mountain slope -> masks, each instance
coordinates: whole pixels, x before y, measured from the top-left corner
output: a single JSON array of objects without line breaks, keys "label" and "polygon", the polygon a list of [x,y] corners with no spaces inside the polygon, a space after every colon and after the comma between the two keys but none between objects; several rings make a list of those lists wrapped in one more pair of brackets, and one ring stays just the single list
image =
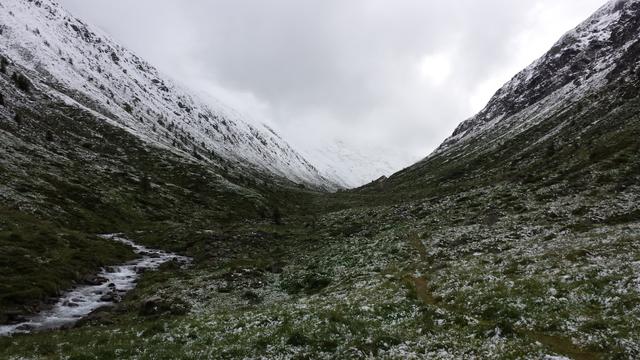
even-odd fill
[{"label": "mountain slope", "polygon": [[95,274],[99,267],[130,259],[133,254],[126,248],[95,236],[100,233],[198,226],[218,228],[245,221],[264,221],[299,210],[300,201],[318,189],[335,187],[273,132],[259,125],[248,124],[221,105],[212,109],[161,77],[153,68],[103,35],[69,16],[52,1],[0,1],[0,271],[0,322],[41,309],[51,297]]},{"label": "mountain slope", "polygon": [[[463,122],[441,146],[424,160],[393,176],[390,182],[401,187],[411,187],[402,179],[421,184],[450,178],[454,182],[470,178],[490,180],[497,178],[538,176],[536,161],[549,171],[548,157],[554,156],[558,167],[570,168],[569,164],[582,160],[576,156],[576,150],[594,151],[598,147],[612,147],[611,137],[623,139],[636,133],[637,117],[633,116],[638,94],[640,37],[640,1],[624,1],[610,1],[587,20],[557,42],[550,51],[516,76],[499,90],[479,114]],[[593,164],[592,159],[581,161],[583,166],[588,167]],[[619,145],[624,148],[622,140]]]},{"label": "mountain slope", "polygon": [[296,182],[319,187],[334,188],[333,184],[319,175],[316,169],[274,132],[263,124],[251,124],[236,112],[220,104],[206,104],[163,76],[152,66],[112,40],[109,36],[73,17],[53,1],[10,0],[0,3],[0,51],[13,62],[25,67],[25,74],[36,87],[54,97],[70,104],[91,110],[106,121],[123,128],[150,143],[187,156],[210,162],[220,166],[223,159],[239,166],[250,166]]},{"label": "mountain slope", "polygon": [[451,137],[442,144],[436,153],[475,137],[480,137],[489,132],[494,137],[509,137],[521,132],[543,120],[546,114],[561,107],[566,107],[600,90],[609,83],[616,79],[634,74],[634,68],[624,68],[629,66],[628,61],[634,57],[638,42],[637,3],[633,1],[610,1],[579,26],[566,34],[543,56],[517,75],[500,89],[480,113],[459,125]]}]

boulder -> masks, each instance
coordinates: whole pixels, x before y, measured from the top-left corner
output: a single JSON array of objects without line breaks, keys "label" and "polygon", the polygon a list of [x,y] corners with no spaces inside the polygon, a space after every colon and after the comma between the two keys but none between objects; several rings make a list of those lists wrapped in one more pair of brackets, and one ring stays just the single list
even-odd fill
[{"label": "boulder", "polygon": [[162,303],[162,299],[158,296],[153,296],[143,300],[141,304],[139,313],[144,316],[154,315],[159,314],[164,306]]},{"label": "boulder", "polygon": [[143,300],[140,305],[139,312],[140,316],[155,316],[164,314],[179,315],[185,315],[189,310],[189,306],[184,302],[178,299],[164,299],[158,296],[153,296]]},{"label": "boulder", "polygon": [[22,324],[15,329],[18,331],[25,332],[29,332],[33,330],[34,330],[34,326],[33,326],[29,324]]},{"label": "boulder", "polygon": [[68,307],[77,307],[80,305],[76,303],[68,300],[66,301],[64,301],[62,305]]},{"label": "boulder", "polygon": [[103,284],[107,282],[109,280],[105,278],[100,276],[88,276],[83,279],[84,284],[89,285],[95,286]]},{"label": "boulder", "polygon": [[121,299],[120,295],[115,292],[112,291],[100,297],[100,301],[107,302],[119,302]]}]

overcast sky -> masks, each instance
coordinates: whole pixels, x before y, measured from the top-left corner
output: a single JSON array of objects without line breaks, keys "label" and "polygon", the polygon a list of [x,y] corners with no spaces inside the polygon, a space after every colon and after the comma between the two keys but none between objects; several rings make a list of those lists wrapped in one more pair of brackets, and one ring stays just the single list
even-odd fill
[{"label": "overcast sky", "polygon": [[198,91],[215,97],[258,120],[271,124],[294,146],[306,148],[339,138],[355,148],[367,149],[372,155],[394,148],[398,169],[427,155],[462,121],[481,109],[497,89],[519,71],[548,50],[559,37],[594,12],[606,0],[461,0],[455,1],[401,0],[62,0],[63,5],[76,15],[98,26],[173,78]]}]

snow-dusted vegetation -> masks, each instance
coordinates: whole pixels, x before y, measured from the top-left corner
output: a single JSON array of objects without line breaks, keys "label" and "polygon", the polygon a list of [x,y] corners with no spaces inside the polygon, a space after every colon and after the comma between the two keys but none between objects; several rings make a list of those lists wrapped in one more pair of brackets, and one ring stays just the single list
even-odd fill
[{"label": "snow-dusted vegetation", "polygon": [[[354,190],[332,193],[321,192],[312,184],[328,186],[310,166],[276,138],[239,121],[233,114],[209,110],[163,79],[144,62],[55,7],[52,2],[11,0],[0,3],[0,217],[0,320],[6,324],[22,324],[35,314],[47,314],[67,290],[88,286],[99,269],[148,256],[156,271],[142,273],[135,287],[109,307],[96,309],[71,328],[0,337],[0,357],[11,359],[175,359],[498,359],[640,359],[640,115],[640,0],[611,1],[498,92],[481,113],[465,123],[432,155],[407,169]],[[153,251],[146,255],[94,234],[116,232],[158,253],[161,260],[178,254],[192,259],[189,267],[152,260]],[[53,51],[34,52],[36,42],[48,43]],[[220,153],[205,160],[204,148]]]}]

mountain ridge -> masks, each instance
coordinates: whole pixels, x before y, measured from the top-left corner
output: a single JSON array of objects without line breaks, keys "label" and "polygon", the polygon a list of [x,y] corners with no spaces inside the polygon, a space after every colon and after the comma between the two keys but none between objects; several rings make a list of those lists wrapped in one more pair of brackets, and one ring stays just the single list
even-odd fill
[{"label": "mountain ridge", "polygon": [[[637,18],[631,15],[638,12],[639,2],[634,0],[610,0],[581,24],[566,33],[554,44],[550,50],[516,75],[499,89],[479,113],[459,124],[451,136],[444,141],[431,155],[436,155],[471,138],[482,135],[482,133],[500,125],[509,127],[510,118],[522,112],[528,112],[523,117],[536,118],[531,114],[537,110],[529,108],[539,102],[546,101],[545,107],[553,107],[556,103],[565,101],[570,98],[574,102],[597,90],[609,81],[608,76],[614,69],[616,61],[625,54],[620,51],[609,53],[615,48],[620,49],[638,42],[633,33],[621,33],[635,27],[637,35],[640,28]],[[535,121],[530,123],[518,128],[523,130],[528,126],[535,125]],[[635,25],[628,26],[624,21],[635,21]]]},{"label": "mountain ridge", "polygon": [[[640,2],[636,0],[613,1],[607,3],[586,20],[564,35],[549,51],[516,75],[496,92],[485,107],[476,115],[462,122],[451,135],[432,153],[420,161],[390,176],[388,185],[404,187],[402,179],[421,176],[424,182],[433,181],[443,175],[450,174],[460,177],[481,165],[488,171],[491,167],[484,162],[492,154],[501,154],[504,167],[515,172],[514,163],[527,161],[526,154],[537,148],[560,149],[569,146],[588,146],[578,143],[581,134],[606,125],[594,120],[589,124],[582,121],[590,116],[579,116],[610,108],[614,109],[621,102],[634,99],[637,93],[640,39]],[[575,134],[573,138],[567,138],[566,134]],[[504,156],[511,156],[508,163]],[[494,163],[493,170],[499,165]],[[576,128],[580,123],[583,128]],[[510,153],[506,152],[508,144]]]},{"label": "mountain ridge", "polygon": [[218,158],[223,158],[239,166],[252,166],[296,182],[335,190],[335,184],[319,175],[316,169],[272,130],[263,124],[251,124],[235,111],[219,103],[210,106],[162,75],[151,65],[114,41],[109,36],[72,16],[55,1],[9,0],[0,4],[3,8],[0,19],[3,29],[0,51],[29,70],[27,75],[35,86],[46,88],[54,95],[66,102],[74,102],[153,144],[192,157],[197,153],[197,158],[219,165]]}]

